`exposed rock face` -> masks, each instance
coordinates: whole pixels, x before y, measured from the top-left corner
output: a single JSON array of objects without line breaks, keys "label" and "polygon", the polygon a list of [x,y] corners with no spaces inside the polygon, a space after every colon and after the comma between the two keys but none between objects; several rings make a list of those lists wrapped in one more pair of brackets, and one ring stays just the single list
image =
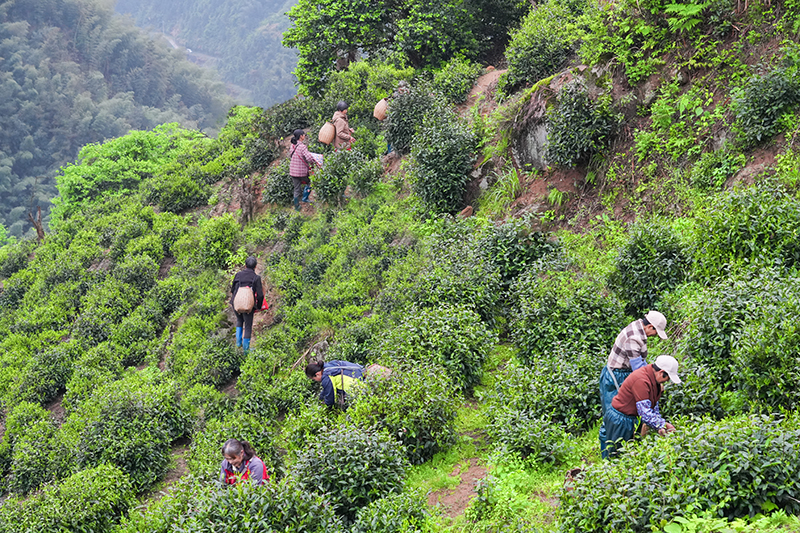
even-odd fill
[{"label": "exposed rock face", "polygon": [[547,138],[547,133],[546,124],[542,121],[541,123],[530,126],[521,132],[512,147],[512,154],[514,158],[522,168],[535,168],[539,170],[545,170],[548,166],[545,158]]}]

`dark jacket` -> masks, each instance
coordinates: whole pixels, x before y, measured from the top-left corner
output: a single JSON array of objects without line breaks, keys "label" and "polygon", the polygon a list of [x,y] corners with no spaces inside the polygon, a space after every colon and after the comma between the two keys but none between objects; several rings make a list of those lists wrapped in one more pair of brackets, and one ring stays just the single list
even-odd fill
[{"label": "dark jacket", "polygon": [[336,393],[344,394],[348,390],[353,379],[363,379],[365,371],[363,366],[345,361],[335,360],[324,362],[323,375],[321,382],[322,388],[320,398],[325,404],[330,406],[334,404],[336,400]]},{"label": "dark jacket", "polygon": [[627,377],[621,386],[618,393],[612,401],[612,407],[622,413],[628,416],[635,416],[638,414],[637,407],[637,403],[644,400],[650,400],[650,406],[654,410],[662,394],[662,389],[661,384],[656,381],[655,374],[652,363],[636,370]]},{"label": "dark jacket", "polygon": [[234,276],[231,288],[231,305],[233,305],[234,298],[239,287],[250,287],[255,289],[255,305],[254,309],[262,309],[264,295],[261,278],[255,273],[253,269],[245,268]]}]

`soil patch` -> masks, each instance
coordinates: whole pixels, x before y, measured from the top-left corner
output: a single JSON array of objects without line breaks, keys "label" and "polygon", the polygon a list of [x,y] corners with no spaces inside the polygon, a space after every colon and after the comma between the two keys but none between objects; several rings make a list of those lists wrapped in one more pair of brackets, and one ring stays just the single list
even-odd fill
[{"label": "soil patch", "polygon": [[[461,480],[460,484],[454,489],[446,489],[429,494],[427,503],[431,506],[441,506],[448,516],[453,517],[462,515],[470,501],[475,494],[474,489],[476,482],[486,476],[488,470],[483,466],[479,465],[476,458],[469,459],[469,466],[466,472],[460,474]],[[461,465],[457,465],[451,477],[459,476]]]},{"label": "soil patch", "polygon": [[64,408],[62,404],[63,395],[61,395],[45,407],[52,415],[54,419],[59,426],[63,423],[66,417],[66,413]]},{"label": "soil patch", "polygon": [[168,471],[162,482],[162,489],[153,493],[150,502],[157,501],[170,492],[170,489],[183,477],[187,474],[188,470],[185,455],[189,448],[189,439],[180,439],[172,446],[171,455],[175,466]]}]

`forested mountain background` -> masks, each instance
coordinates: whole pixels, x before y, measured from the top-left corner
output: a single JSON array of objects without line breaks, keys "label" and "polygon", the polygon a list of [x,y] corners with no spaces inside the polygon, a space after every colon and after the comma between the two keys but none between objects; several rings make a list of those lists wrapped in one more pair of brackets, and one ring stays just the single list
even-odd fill
[{"label": "forested mountain background", "polygon": [[87,144],[121,136],[133,129],[148,129],[166,122],[177,122],[187,127],[212,131],[231,105],[223,84],[214,73],[200,68],[185,59],[183,52],[173,50],[165,43],[156,42],[129,19],[115,14],[113,0],[11,0],[0,2],[0,221],[10,235],[19,236],[32,229],[26,215],[41,206],[46,221],[51,199],[56,195],[54,175],[62,165],[75,160],[80,148]]},{"label": "forested mountain background", "polygon": [[118,13],[130,14],[140,26],[156,31],[168,37],[173,44],[187,48],[187,58],[201,65],[215,68],[229,85],[229,91],[237,97],[265,108],[284,101],[296,94],[292,72],[297,63],[297,51],[281,46],[282,33],[291,25],[285,14],[297,0],[175,0],[167,2],[156,0],[118,0],[116,6]]}]

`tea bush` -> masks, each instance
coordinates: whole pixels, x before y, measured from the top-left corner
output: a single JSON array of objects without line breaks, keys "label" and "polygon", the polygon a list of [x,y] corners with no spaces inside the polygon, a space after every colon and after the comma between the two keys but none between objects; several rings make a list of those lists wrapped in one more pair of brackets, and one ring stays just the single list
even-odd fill
[{"label": "tea bush", "polygon": [[235,348],[230,339],[223,337],[218,328],[218,320],[191,317],[179,327],[174,336],[166,366],[179,378],[189,385],[200,384],[219,386],[228,382],[238,370],[243,360],[243,352]]},{"label": "tea bush", "polygon": [[199,427],[205,427],[208,420],[224,418],[225,414],[233,409],[234,405],[234,400],[222,392],[209,385],[198,385],[193,386],[182,395],[180,406],[182,411],[193,421],[195,430]]},{"label": "tea bush", "polygon": [[[591,353],[554,351],[544,354],[530,362],[522,364],[514,363],[507,365],[503,379],[497,381],[494,390],[485,394],[489,404],[490,426],[498,426],[497,421],[519,418],[540,419],[562,426],[570,433],[577,435],[593,427],[600,418],[600,407],[597,380],[606,358]],[[509,442],[525,442],[525,434],[517,435],[512,432],[506,437]]]},{"label": "tea bush", "polygon": [[548,142],[546,150],[547,162],[570,167],[586,162],[594,154],[602,152],[608,145],[616,131],[622,117],[613,111],[608,100],[602,98],[594,101],[580,81],[574,81],[563,86],[558,95],[558,104],[548,109],[547,113],[548,133]]},{"label": "tea bush", "polygon": [[176,260],[183,266],[190,269],[215,268],[221,269],[226,267],[235,243],[239,235],[239,225],[230,212],[222,216],[200,220],[197,227],[193,228],[176,242],[173,248]]},{"label": "tea bush", "polygon": [[697,511],[708,511],[719,516],[741,517],[776,507],[790,513],[800,512],[800,481],[800,431],[796,417],[780,421],[769,417],[743,416],[717,421],[707,419],[694,423],[677,423],[678,430],[665,439],[651,436],[641,445],[628,445],[617,461],[598,463],[587,468],[573,490],[562,494],[558,513],[561,518],[559,532],[649,532],[660,527],[675,516],[682,516],[690,506]]},{"label": "tea bush", "polygon": [[770,139],[779,132],[779,121],[782,115],[792,110],[800,101],[800,81],[797,70],[777,66],[762,76],[755,76],[751,78],[740,88],[734,92],[733,104],[736,118],[736,124],[740,129],[744,145],[752,146],[760,142]]},{"label": "tea bush", "polygon": [[483,369],[483,363],[497,339],[497,335],[482,322],[480,317],[470,306],[444,304],[438,307],[423,309],[413,313],[407,320],[386,333],[380,350],[395,362],[433,362],[441,365],[454,387],[461,391],[471,391],[474,386],[480,382]]},{"label": "tea bush", "polygon": [[432,85],[434,90],[444,96],[446,100],[452,104],[460,104],[466,101],[467,97],[472,89],[475,80],[479,77],[482,70],[481,66],[462,57],[454,57],[444,64],[441,69],[435,72]]},{"label": "tea bush", "polygon": [[360,163],[352,175],[351,180],[351,187],[354,193],[362,198],[368,196],[374,189],[375,185],[379,183],[383,175],[383,166],[380,158],[376,158]]},{"label": "tea bush", "polygon": [[535,462],[558,465],[563,464],[572,450],[571,437],[562,426],[545,418],[532,417],[527,411],[518,411],[512,409],[500,411],[492,416],[493,423],[486,427],[493,443],[504,452],[518,453],[523,459],[529,459]]},{"label": "tea bush", "polygon": [[[795,324],[786,318],[794,316],[800,307],[800,294],[793,283],[797,279],[785,280],[775,288],[775,292],[769,299],[758,298],[755,310],[756,316],[744,323],[734,340],[730,363],[736,370],[733,374],[733,384],[738,390],[742,391],[756,408],[769,412],[774,412],[781,407],[791,411],[797,408],[800,397],[800,361],[794,354],[798,353],[798,333]],[[793,284],[787,287],[786,282]]]},{"label": "tea bush", "polygon": [[45,531],[109,531],[122,516],[137,504],[131,483],[125,473],[116,467],[104,464],[88,470],[74,474],[57,484],[47,486],[42,492],[25,499],[11,498],[5,501],[0,509],[0,533],[39,533]]},{"label": "tea bush", "polygon": [[260,351],[255,352],[251,351],[249,356],[242,368],[242,372],[236,384],[242,392],[237,400],[240,408],[255,415],[262,416],[272,413],[276,416],[283,416],[300,408],[313,397],[313,382],[306,377],[303,372],[294,372],[288,375],[273,375],[280,367],[281,356]]},{"label": "tea bush", "polygon": [[228,439],[235,438],[241,441],[249,441],[257,455],[264,463],[271,480],[276,480],[283,477],[283,460],[274,445],[273,433],[269,425],[269,419],[244,414],[233,410],[221,419],[207,419],[205,425],[197,428],[193,436],[190,449],[186,456],[187,465],[192,475],[197,479],[206,482],[218,479],[223,458],[221,450],[223,445]]},{"label": "tea bush", "polygon": [[506,49],[506,58],[508,62],[508,80],[514,85],[525,83],[534,83],[560,71],[572,53],[577,34],[569,13],[562,3],[551,1],[535,6],[525,17],[520,28],[513,33]]},{"label": "tea bush", "polygon": [[695,276],[706,279],[716,279],[745,265],[768,266],[777,262],[789,267],[796,265],[800,259],[800,243],[795,236],[800,230],[800,201],[782,186],[772,181],[767,181],[754,186],[732,191],[715,197],[707,209],[698,214],[698,223],[695,227],[694,244]]},{"label": "tea bush", "polygon": [[439,106],[437,99],[431,92],[429,87],[420,84],[412,86],[407,93],[398,95],[391,100],[387,109],[386,128],[386,140],[398,153],[403,154],[408,153],[417,130],[422,123],[425,117],[433,113],[438,112]]},{"label": "tea bush", "polygon": [[360,171],[365,159],[362,153],[356,150],[340,150],[326,155],[323,169],[312,175],[311,182],[316,195],[320,200],[331,205],[341,205],[343,201],[345,190],[350,180],[350,176]]},{"label": "tea bush", "polygon": [[432,214],[455,213],[463,207],[466,185],[470,180],[474,162],[477,139],[469,126],[463,123],[453,111],[438,109],[434,113],[424,117],[418,132],[413,139],[411,149],[414,163],[412,184],[414,192],[420,197],[425,208]]},{"label": "tea bush", "polygon": [[560,346],[593,353],[608,353],[618,333],[628,322],[621,301],[613,296],[603,294],[603,288],[596,282],[570,272],[541,272],[533,270],[518,278],[510,290],[516,303],[509,328],[515,344],[519,349],[519,357],[526,364],[532,364],[538,355],[549,353]]},{"label": "tea bush", "polygon": [[76,337],[81,338],[91,345],[95,345],[109,339],[111,332],[110,325],[120,323],[125,316],[129,315],[139,302],[140,298],[137,291],[131,286],[120,282],[112,277],[108,277],[100,284],[87,292],[81,302],[82,312],[73,325],[73,333]]},{"label": "tea bush", "polygon": [[451,446],[456,441],[455,422],[458,403],[450,383],[444,378],[441,366],[423,363],[417,366],[404,365],[393,368],[391,376],[368,376],[347,412],[348,419],[359,425],[384,430],[402,443],[405,448],[407,457],[412,464],[419,464],[431,458],[434,454]]},{"label": "tea bush", "polygon": [[376,500],[389,494],[401,492],[407,465],[401,445],[385,433],[351,427],[340,427],[331,431],[321,434],[305,453],[301,454],[294,466],[293,475],[304,490],[322,493],[337,507],[336,512],[350,519],[354,518],[358,510]]},{"label": "tea bush", "polygon": [[57,457],[60,452],[56,439],[57,425],[48,414],[47,418],[42,418],[29,425],[24,433],[15,436],[13,448],[10,458],[10,464],[8,477],[4,479],[4,484],[12,493],[25,494],[38,488],[45,483],[56,480],[58,476],[63,474],[59,469],[59,461]]},{"label": "tea bush", "polygon": [[262,201],[265,203],[273,203],[279,205],[291,205],[293,197],[293,182],[289,172],[289,161],[288,159],[269,169],[264,178]]},{"label": "tea bush", "polygon": [[736,153],[729,149],[722,149],[703,153],[700,159],[692,168],[690,174],[690,179],[693,186],[705,191],[712,191],[722,189],[728,179],[733,176],[746,165],[746,158],[744,154]]},{"label": "tea bush", "polygon": [[288,414],[282,429],[282,436],[285,442],[287,450],[290,454],[295,456],[306,452],[311,444],[317,440],[320,435],[328,433],[341,425],[341,410],[329,407],[317,400],[308,402],[303,407]]},{"label": "tea bush", "polygon": [[188,431],[188,418],[180,409],[177,384],[164,379],[158,370],[147,370],[136,373],[131,373],[122,380],[106,384],[85,400],[68,417],[61,429],[60,437],[68,455],[78,470],[89,468],[105,463],[113,464],[128,474],[135,489],[140,492],[147,488],[164,474],[168,467],[171,442],[186,435]]},{"label": "tea bush", "polygon": [[482,320],[489,325],[493,325],[500,305],[501,281],[499,269],[492,256],[490,243],[467,221],[442,221],[441,225],[402,260],[392,265],[385,275],[385,287],[378,299],[379,308],[390,313],[414,307],[435,307],[445,303],[470,306],[478,312]]},{"label": "tea bush", "polygon": [[351,527],[351,533],[403,533],[424,530],[427,519],[430,515],[427,504],[420,494],[404,492],[399,494],[392,494],[374,501],[358,511],[355,523]]},{"label": "tea bush", "polygon": [[14,243],[7,243],[0,247],[0,278],[8,278],[17,272],[25,268],[29,261],[29,256],[35,245],[32,240],[22,240]]},{"label": "tea bush", "polygon": [[16,378],[13,393],[17,400],[28,401],[33,401],[45,404],[56,398],[64,389],[73,369],[73,365],[80,355],[83,348],[78,341],[72,339],[36,353],[28,360],[20,373]]},{"label": "tea bush", "polygon": [[615,262],[615,269],[609,277],[608,284],[627,305],[626,310],[630,315],[639,316],[654,307],[664,293],[674,289],[683,282],[688,273],[690,265],[690,254],[666,221],[656,221],[638,222],[631,228],[628,240],[620,249]]},{"label": "tea bush", "polygon": [[537,231],[532,231],[526,221],[520,220],[514,220],[498,226],[494,226],[485,237],[488,255],[498,267],[501,279],[500,283],[504,287],[510,286],[511,282],[529,267],[537,260],[545,256],[559,252],[561,248],[557,242],[548,240],[547,234]]}]

